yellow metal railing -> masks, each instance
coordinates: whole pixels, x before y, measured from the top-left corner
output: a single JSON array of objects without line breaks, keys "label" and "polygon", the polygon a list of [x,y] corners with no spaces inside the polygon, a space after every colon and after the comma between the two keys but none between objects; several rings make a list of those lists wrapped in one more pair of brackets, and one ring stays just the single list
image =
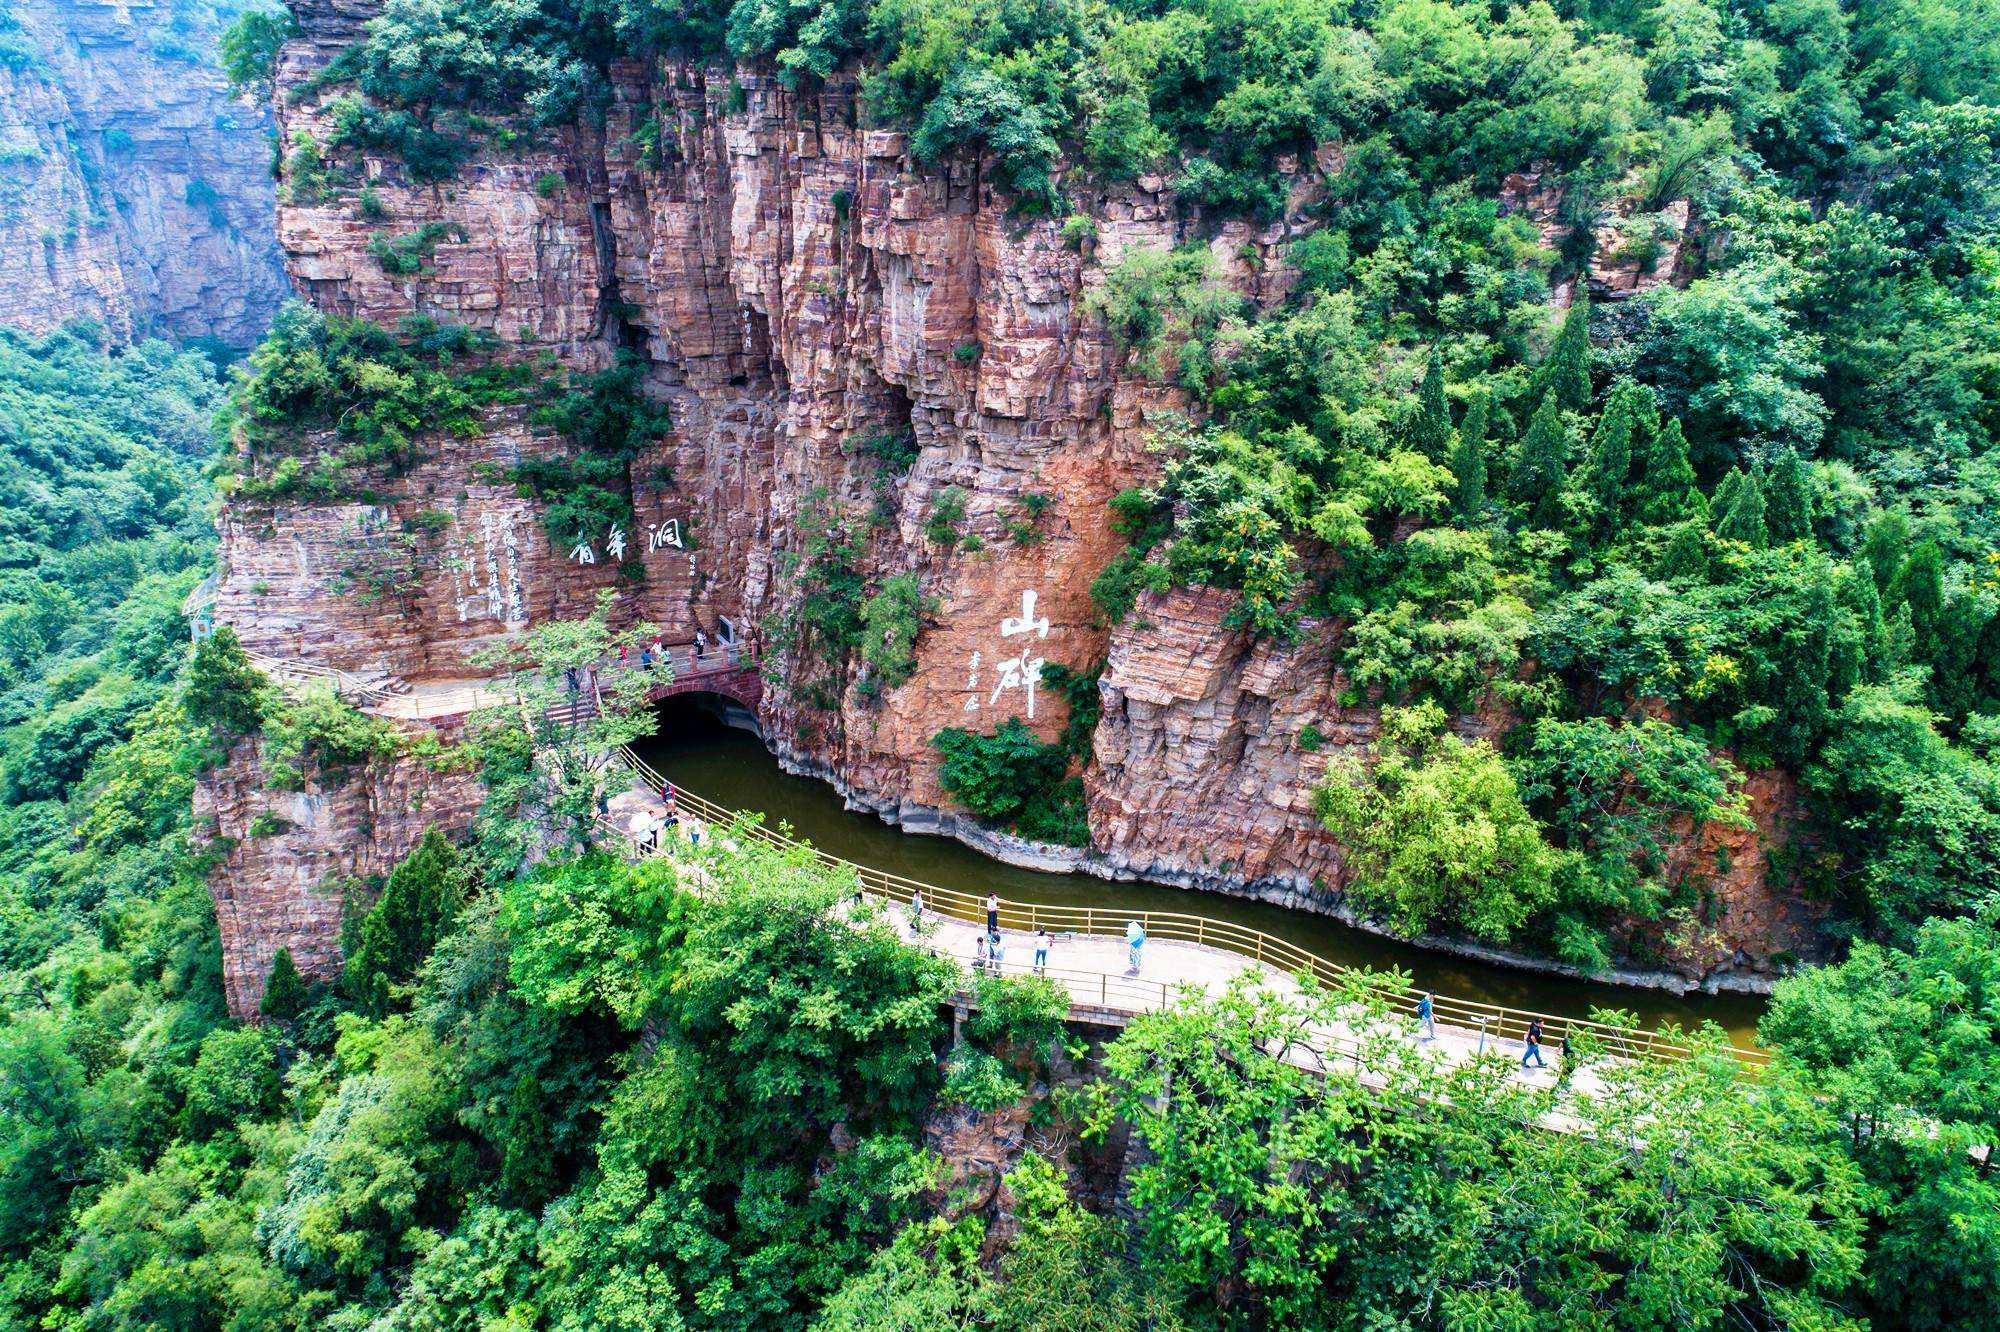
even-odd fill
[{"label": "yellow metal railing", "polygon": [[[1326,983],[1354,975],[1354,969],[1326,960],[1292,943],[1247,926],[1190,913],[1055,906],[1002,900],[998,904],[999,924],[1012,930],[1122,937],[1128,921],[1142,921],[1149,940],[1171,940],[1234,953],[1288,974],[1306,974]],[[1647,1030],[1433,994],[1435,1022],[1496,1041],[1521,1040],[1534,1020],[1542,1021],[1544,1044],[1558,1047],[1566,1035],[1587,1036],[1611,1055],[1632,1058],[1679,1059],[1694,1053],[1688,1045]],[[738,824],[746,835],[775,846],[804,849],[819,863],[853,873],[863,889],[892,902],[909,903],[920,897],[923,911],[983,923],[987,899],[845,860],[676,786],[673,793],[677,812],[723,828]],[[656,794],[668,780],[627,748],[619,757]],[[1418,1000],[1415,989],[1384,986],[1381,991],[1391,1008],[1414,1017]],[[1756,1068],[1769,1061],[1764,1051],[1731,1046],[1737,1060]]]}]

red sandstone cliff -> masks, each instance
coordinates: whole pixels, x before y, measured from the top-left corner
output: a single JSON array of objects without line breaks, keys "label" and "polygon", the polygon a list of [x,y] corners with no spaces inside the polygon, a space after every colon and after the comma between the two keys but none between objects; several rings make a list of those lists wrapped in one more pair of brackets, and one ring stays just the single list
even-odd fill
[{"label": "red sandstone cliff", "polygon": [[[1280,250],[1300,225],[1207,224],[1154,181],[1108,189],[1067,182],[1095,221],[1094,238],[1067,244],[1057,220],[1019,215],[977,160],[919,169],[901,133],[860,128],[851,81],[794,93],[758,71],[627,63],[613,69],[617,98],[604,127],[540,134],[529,147],[482,153],[447,185],[414,184],[396,159],[363,159],[346,187],[279,205],[279,235],[297,288],[321,308],[387,322],[414,312],[492,330],[511,356],[553,352],[570,367],[604,366],[620,344],[639,348],[675,424],[663,443],[632,467],[644,581],[619,583],[610,561],[582,567],[540,529],[536,508],[481,468],[558,446],[515,408],[496,409],[481,440],[443,442],[372,505],[231,505],[224,520],[219,613],[253,650],[419,681],[465,676],[473,650],[528,623],[585,610],[601,586],[620,585],[622,613],[655,621],[681,640],[726,618],[744,632],[782,617],[804,592],[797,566],[827,505],[883,514],[861,556],[869,584],[910,571],[934,601],[909,682],[876,700],[854,690],[858,671],[771,636],[762,721],[767,740],[791,765],[835,779],[856,803],[919,824],[944,804],[931,737],[947,725],[984,730],[1029,710],[1036,658],[1081,669],[1108,660],[1089,792],[1092,867],[1330,908],[1343,878],[1337,847],[1311,817],[1309,791],[1329,752],[1373,738],[1374,713],[1338,705],[1333,626],[1314,627],[1288,648],[1223,628],[1223,599],[1196,591],[1151,598],[1115,635],[1098,622],[1087,589],[1118,547],[1105,504],[1119,490],[1157,475],[1145,418],[1177,395],[1127,373],[1087,298],[1130,248],[1204,241],[1247,296],[1281,301],[1288,281]],[[295,90],[358,34],[369,10],[357,0],[313,0],[285,57],[279,85]],[[248,928],[265,931],[238,970],[290,940],[302,965],[330,966],[323,912],[269,905]],[[420,274],[393,277],[367,250],[371,233],[408,234],[428,222],[452,226]],[[273,903],[312,886],[247,853],[221,875],[229,892]],[[938,495],[962,491],[968,542],[949,552],[924,532]],[[278,100],[286,138],[327,136],[326,93]],[[919,447],[907,474],[885,473],[856,443],[908,431]],[[389,600],[355,595],[371,564],[389,562],[415,590]],[[1027,543],[1008,532],[1029,489],[1051,498]],[[1064,719],[1058,698],[1035,692],[1032,725],[1052,738]],[[642,530],[674,520],[692,541],[651,550]],[[1323,192],[1321,164],[1297,167],[1295,205]],[[1736,862],[1761,881],[1762,850],[1748,846]],[[364,182],[384,215],[365,218],[356,201]],[[1327,738],[1316,754],[1296,742],[1309,723]],[[405,540],[420,510],[448,517]],[[406,778],[381,771],[375,802]],[[646,122],[658,124],[659,149],[642,152]]]}]

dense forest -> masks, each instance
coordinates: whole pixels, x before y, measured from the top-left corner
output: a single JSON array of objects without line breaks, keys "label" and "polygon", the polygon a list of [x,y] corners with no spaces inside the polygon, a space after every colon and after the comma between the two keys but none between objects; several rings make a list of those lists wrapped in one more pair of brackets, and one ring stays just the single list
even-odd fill
[{"label": "dense forest", "polygon": [[[350,903],[338,979],[309,984],[280,952],[255,1024],[227,1017],[207,872],[220,851],[190,804],[197,777],[255,735],[274,784],[324,781],[415,743],[326,694],[280,694],[222,630],[192,650],[181,602],[212,558],[214,496],[361,498],[357,476],[405,462],[421,429],[475,429],[478,407],[535,393],[579,457],[513,479],[568,512],[620,513],[615,464],[653,420],[624,362],[589,383],[533,386],[471,331],[287,313],[232,387],[208,360],[156,343],[108,350],[90,327],[0,345],[0,1328],[1113,1329],[2000,1328],[2000,571],[1993,527],[2000,224],[2000,8],[1919,0],[1658,0],[1657,4],[742,0],[687,4],[393,0],[318,83],[340,97],[335,139],[278,146],[293,197],[350,191],[363,151],[437,182],[527,127],[601,115],[612,56],[657,51],[770,62],[796,83],[859,69],[865,115],[908,127],[920,159],[985,152],[1021,211],[1088,245],[1092,193],[1158,171],[1209,218],[1280,211],[1291,163],[1338,144],[1336,186],[1287,254],[1300,276],[1282,307],[1259,311],[1223,283],[1205,246],[1128,257],[1092,301],[1133,370],[1185,389],[1187,419],[1157,423],[1164,477],[1113,505],[1128,545],[1095,585],[1111,623],[1150,589],[1193,583],[1232,590],[1240,627],[1281,638],[1341,622],[1340,669],[1385,715],[1375,761],[1337,765],[1318,799],[1384,917],[1604,963],[1621,921],[1698,922],[1703,903],[1662,869],[1677,827],[1741,817],[1741,773],[1774,764],[1798,775],[1814,816],[1787,869],[1833,911],[1844,960],[1782,981],[1759,1031],[1773,1065],[1747,1077],[1711,1032],[1688,1061],[1638,1065],[1580,1040],[1556,1085],[1517,1077],[1510,1058],[1450,1067],[1413,1042],[1376,1042],[1330,1079],[1279,1057],[1383,989],[1192,996],[1117,1033],[1070,1028],[1053,985],[961,976],[831,870],[726,834],[637,867],[593,847],[585,765],[532,757],[626,739],[647,722],[629,705],[555,738],[488,716],[444,763],[476,764],[489,797],[462,845],[435,833]],[[1059,830],[1071,761],[1006,728],[940,738],[963,784],[997,820]],[[525,677],[616,648],[604,617],[538,627],[511,665]],[[288,20],[254,13],[223,44],[236,77],[266,87]],[[840,613],[906,654],[921,589],[871,617],[856,586]],[[1593,263],[1672,277],[1629,301],[1589,301]],[[1548,236],[1500,196],[1529,170],[1557,201]],[[1518,720],[1499,745],[1460,739],[1451,716],[1497,706]],[[998,1174],[962,1150],[983,1131],[1025,1148]],[[312,458],[285,449],[306,428],[339,440]],[[951,997],[966,982],[979,1003],[955,1028]]]}]

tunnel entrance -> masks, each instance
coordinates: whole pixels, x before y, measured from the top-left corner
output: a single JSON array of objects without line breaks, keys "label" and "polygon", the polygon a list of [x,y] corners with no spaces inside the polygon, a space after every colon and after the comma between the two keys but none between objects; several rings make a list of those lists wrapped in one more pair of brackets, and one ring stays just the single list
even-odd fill
[{"label": "tunnel entrance", "polygon": [[727,729],[744,731],[761,739],[762,733],[754,711],[733,697],[713,691],[690,691],[667,696],[653,704],[658,723],[654,739],[671,745],[677,742],[710,739]]}]

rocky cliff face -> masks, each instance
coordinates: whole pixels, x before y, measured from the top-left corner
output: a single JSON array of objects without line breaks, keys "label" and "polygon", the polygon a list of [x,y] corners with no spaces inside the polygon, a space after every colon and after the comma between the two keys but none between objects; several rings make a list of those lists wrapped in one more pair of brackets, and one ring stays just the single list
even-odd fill
[{"label": "rocky cliff face", "polygon": [[0,323],[41,332],[83,315],[99,319],[119,341],[155,333],[182,338],[211,337],[238,349],[254,344],[288,289],[273,237],[266,113],[231,100],[215,63],[214,41],[226,15],[196,4],[79,0],[16,0],[0,61]]},{"label": "rocky cliff face", "polygon": [[[510,357],[552,353],[570,367],[604,366],[620,345],[640,350],[674,427],[632,470],[640,581],[616,576],[604,533],[544,534],[534,505],[492,481],[493,465],[556,446],[513,407],[496,411],[482,440],[443,443],[366,505],[232,505],[225,518],[220,613],[253,649],[416,680],[461,676],[478,645],[549,616],[581,612],[603,586],[618,586],[622,614],[659,623],[673,640],[727,627],[765,648],[764,737],[790,766],[835,780],[857,805],[935,827],[944,796],[931,737],[949,725],[984,731],[1015,715],[1052,739],[1065,719],[1062,702],[1034,684],[1043,661],[1085,670],[1107,662],[1089,788],[1090,868],[1336,909],[1344,876],[1337,847],[1312,818],[1308,793],[1330,753],[1373,738],[1373,710],[1343,707],[1332,662],[1339,626],[1316,626],[1287,648],[1224,627],[1224,599],[1196,591],[1152,597],[1114,633],[1097,619],[1088,586],[1120,547],[1106,504],[1120,489],[1156,478],[1148,415],[1186,405],[1174,391],[1127,373],[1090,300],[1132,247],[1206,243],[1237,288],[1267,306],[1283,299],[1291,278],[1281,249],[1325,190],[1327,163],[1295,164],[1290,216],[1269,226],[1207,221],[1154,180],[1088,193],[1089,236],[1019,212],[976,160],[920,168],[901,133],[860,128],[852,81],[792,92],[758,70],[628,63],[613,69],[617,98],[604,126],[540,135],[530,147],[480,153],[445,185],[416,183],[393,157],[344,164],[345,184],[279,206],[279,235],[297,288],[319,307],[387,323],[416,312],[492,330]],[[908,682],[877,697],[855,687],[863,674],[788,626],[835,520],[860,536],[857,559],[871,589],[899,572],[918,578],[931,609]],[[298,89],[358,35],[369,10],[358,0],[312,0],[281,66],[280,86]],[[418,234],[428,223],[437,242],[419,273],[388,273],[368,244]],[[409,592],[390,603],[353,595],[358,562],[403,560]],[[323,93],[280,100],[285,139],[332,137]],[[916,449],[907,471],[883,466],[863,442],[908,435]],[[418,543],[397,540],[425,510],[448,516]],[[939,540],[938,515],[963,502],[951,541]],[[1325,741],[1309,753],[1297,738],[1311,724]],[[1030,522],[1023,493],[1048,496]]]}]

